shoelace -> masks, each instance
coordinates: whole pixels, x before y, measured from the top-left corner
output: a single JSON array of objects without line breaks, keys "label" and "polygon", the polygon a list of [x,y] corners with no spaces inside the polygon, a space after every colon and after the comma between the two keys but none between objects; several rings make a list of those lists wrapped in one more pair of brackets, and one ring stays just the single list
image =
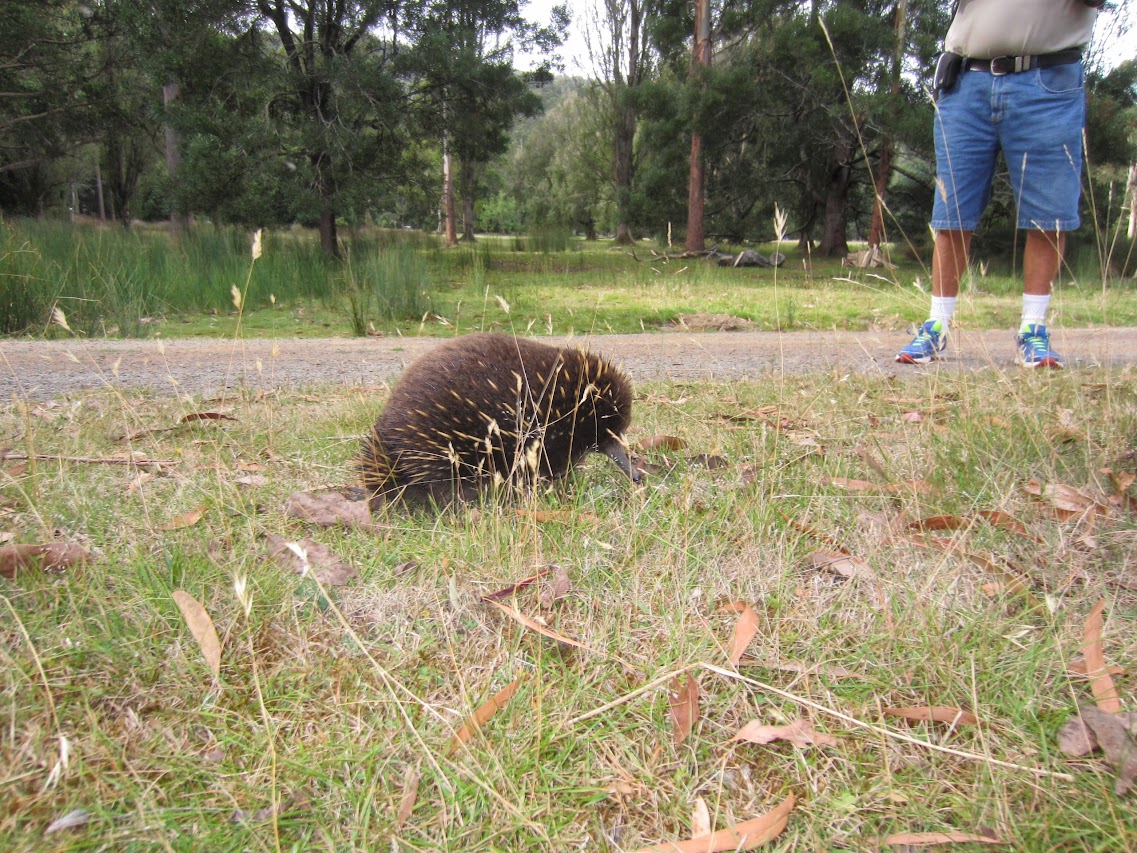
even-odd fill
[{"label": "shoelace", "polygon": [[1050,351],[1048,336],[1036,334],[1028,334],[1023,336],[1023,341],[1027,348],[1037,354],[1044,354]]}]

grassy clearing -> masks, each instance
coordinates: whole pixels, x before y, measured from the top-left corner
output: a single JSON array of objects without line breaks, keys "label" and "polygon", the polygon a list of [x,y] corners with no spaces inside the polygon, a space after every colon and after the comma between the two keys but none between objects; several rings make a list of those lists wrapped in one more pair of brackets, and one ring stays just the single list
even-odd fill
[{"label": "grassy clearing", "polygon": [[[240,332],[246,336],[342,336],[367,333],[435,335],[504,328],[544,334],[635,332],[669,326],[682,315],[723,314],[751,321],[757,330],[903,328],[926,317],[930,276],[925,263],[905,258],[895,271],[846,269],[837,261],[804,258],[794,246],[758,246],[766,255],[777,249],[789,256],[783,269],[723,269],[699,260],[660,258],[645,242],[630,252],[605,243],[569,245],[537,234],[531,241],[486,237],[473,246],[441,251],[429,235],[369,230],[347,239],[344,263],[327,262],[311,234],[291,231],[266,235],[265,252],[249,280]],[[61,306],[73,328],[87,336],[233,336],[238,325],[229,291],[245,282],[249,249],[248,234],[200,227],[178,245],[163,231],[130,231],[21,221],[0,223],[0,331],[43,334],[53,306]],[[1050,323],[1062,327],[1137,325],[1137,287],[1131,277],[1102,280],[1096,254],[1080,250],[1056,288]],[[960,319],[978,328],[1007,328],[1016,324],[1021,310],[1021,282],[1007,269],[984,276],[978,270],[964,288]]]},{"label": "grassy clearing", "polygon": [[[1115,582],[1137,582],[1137,522],[1121,506],[1064,520],[1022,489],[1025,483],[1067,484],[1104,501],[1113,491],[1108,474],[1137,468],[1137,389],[1131,371],[1028,374],[926,375],[898,385],[876,378],[788,377],[753,384],[656,384],[639,388],[631,438],[680,435],[687,447],[651,457],[664,468],[635,490],[601,459],[591,460],[569,483],[511,506],[483,506],[437,515],[390,512],[381,533],[312,528],[283,516],[290,492],[349,482],[356,443],[384,401],[382,389],[205,401],[96,393],[48,404],[6,404],[0,430],[15,453],[105,458],[131,450],[169,463],[138,488],[139,470],[105,464],[7,461],[0,498],[13,542],[80,536],[96,557],[60,573],[31,569],[0,583],[3,733],[0,737],[0,848],[172,847],[183,849],[619,850],[689,836],[695,798],[705,801],[716,829],[763,813],[791,791],[799,798],[777,850],[867,849],[893,831],[992,831],[1016,849],[1137,850],[1137,816],[1099,759],[1067,760],[1055,748],[1056,731],[1090,690],[1067,666],[1082,646],[1082,624],[1094,601],[1106,599],[1105,648],[1126,705],[1132,708],[1137,657],[1137,594]],[[737,679],[697,667],[702,716],[684,744],[672,744],[666,676],[694,664],[724,665],[738,615],[719,610],[734,600],[753,604],[760,624]],[[265,536],[317,539],[359,569],[359,579],[322,597],[312,582],[266,561]],[[551,563],[566,567],[572,590],[546,609],[534,587],[516,594],[516,608],[594,650],[565,647],[521,627],[478,599]],[[839,740],[835,748],[728,743],[750,719],[782,724],[801,716]],[[211,614],[224,647],[218,687],[171,595],[178,588],[193,594]],[[880,716],[883,706],[946,705],[974,711],[979,726],[908,725]],[[470,712],[516,678],[519,692],[463,749],[447,757],[448,739]],[[937,752],[862,728],[770,692],[756,681],[885,729],[1023,768]],[[868,563],[853,579],[810,567],[810,554],[841,545]],[[908,524],[936,514],[973,518],[959,530],[912,536]],[[88,813],[87,825],[44,837],[50,822],[78,808]],[[1020,532],[978,521],[973,514],[997,509],[1023,522]],[[223,410],[236,420],[192,421],[169,431],[188,413]],[[200,521],[169,531],[161,526],[202,506]],[[850,491],[825,477],[869,480],[879,487]],[[233,590],[236,577],[248,578],[249,612]],[[1026,594],[1007,587],[1007,570],[1027,580]],[[711,469],[689,460],[704,453],[726,462]],[[54,779],[63,734],[70,753]],[[417,793],[402,822],[398,817],[408,789]],[[1071,782],[1030,770],[1074,774]]]}]

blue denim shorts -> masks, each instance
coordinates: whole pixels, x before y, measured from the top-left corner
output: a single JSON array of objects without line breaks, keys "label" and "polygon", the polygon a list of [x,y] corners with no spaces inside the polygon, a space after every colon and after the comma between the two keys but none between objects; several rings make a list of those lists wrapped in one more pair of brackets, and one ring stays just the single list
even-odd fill
[{"label": "blue denim shorts", "polygon": [[1084,73],[1081,63],[1074,63],[1000,76],[984,71],[962,71],[954,88],[940,97],[936,105],[934,129],[937,164],[937,182],[932,221],[932,228],[974,231],[989,200],[998,152],[1003,153],[1017,205],[1019,229],[1074,230],[1080,225],[1079,208],[1083,160],[1083,131],[1085,123]]}]

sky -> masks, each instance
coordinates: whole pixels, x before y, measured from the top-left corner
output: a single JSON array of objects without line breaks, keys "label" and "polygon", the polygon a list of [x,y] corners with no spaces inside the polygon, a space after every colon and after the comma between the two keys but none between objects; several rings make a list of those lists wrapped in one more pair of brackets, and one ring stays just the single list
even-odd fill
[{"label": "sky", "polygon": [[[1095,40],[1104,40],[1105,50],[1104,59],[1107,70],[1127,59],[1137,58],[1137,0],[1112,0],[1111,9],[1101,12],[1095,31]],[[591,71],[586,43],[584,37],[584,22],[591,17],[599,4],[598,0],[562,0],[569,6],[573,19],[566,44],[561,50],[566,74],[589,77]],[[549,11],[559,0],[529,0],[526,15],[529,19],[539,23],[546,23],[549,19]]]}]

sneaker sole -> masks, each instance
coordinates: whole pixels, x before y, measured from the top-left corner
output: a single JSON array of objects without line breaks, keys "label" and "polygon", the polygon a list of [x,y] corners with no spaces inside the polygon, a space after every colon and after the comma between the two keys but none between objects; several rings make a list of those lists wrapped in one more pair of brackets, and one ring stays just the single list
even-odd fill
[{"label": "sneaker sole", "polygon": [[1043,367],[1053,369],[1064,369],[1063,363],[1053,358],[1048,358],[1042,359],[1036,362],[1028,362],[1021,358],[1017,359],[1019,365],[1027,369],[1033,369],[1039,367]]}]

